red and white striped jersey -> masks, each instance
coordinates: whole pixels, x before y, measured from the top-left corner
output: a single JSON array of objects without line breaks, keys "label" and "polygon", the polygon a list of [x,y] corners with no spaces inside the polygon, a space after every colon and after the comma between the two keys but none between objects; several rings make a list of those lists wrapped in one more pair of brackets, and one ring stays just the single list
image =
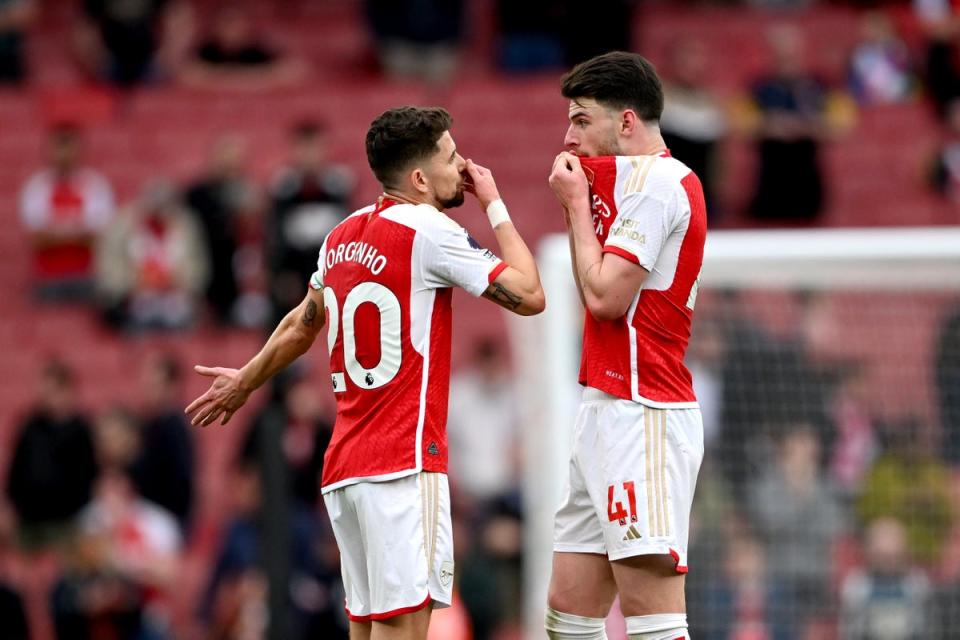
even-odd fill
[{"label": "red and white striped jersey", "polygon": [[332,438],[325,455],[322,479],[322,492],[363,481],[385,481],[424,471],[447,473],[446,427],[451,345],[451,287],[458,286],[478,297],[507,266],[492,253],[480,247],[461,226],[432,206],[404,204],[384,197],[377,205],[359,210],[335,227],[326,238],[310,286],[323,291],[327,322],[331,377],[337,403],[337,415]]},{"label": "red and white striped jersey", "polygon": [[683,361],[690,335],[692,315],[697,293],[706,233],[706,212],[701,182],[688,167],[665,153],[659,156],[585,158],[581,160],[588,177],[595,230],[605,253],[614,253],[650,271],[624,316],[610,321],[598,321],[586,312],[580,374],[580,383],[615,396],[659,408],[697,407],[690,374]]}]

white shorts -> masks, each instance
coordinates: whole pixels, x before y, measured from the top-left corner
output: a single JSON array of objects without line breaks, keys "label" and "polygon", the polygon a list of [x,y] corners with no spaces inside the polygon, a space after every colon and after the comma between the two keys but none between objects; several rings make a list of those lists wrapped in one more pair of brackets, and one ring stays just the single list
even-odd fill
[{"label": "white shorts", "polygon": [[563,502],[556,515],[554,534],[554,550],[558,552],[602,553],[612,560],[639,555],[666,554],[673,556],[678,573],[686,573],[689,519],[697,476],[703,456],[703,430],[700,409],[657,409],[612,396],[592,388],[586,388],[576,420],[569,478],[565,488]]},{"label": "white shorts", "polygon": [[350,620],[358,622],[381,620],[420,610],[432,601],[436,607],[450,606],[452,594],[454,563],[448,480],[445,474],[423,472],[387,482],[361,482],[330,491],[323,496],[341,556],[341,569],[346,598],[346,610]]}]

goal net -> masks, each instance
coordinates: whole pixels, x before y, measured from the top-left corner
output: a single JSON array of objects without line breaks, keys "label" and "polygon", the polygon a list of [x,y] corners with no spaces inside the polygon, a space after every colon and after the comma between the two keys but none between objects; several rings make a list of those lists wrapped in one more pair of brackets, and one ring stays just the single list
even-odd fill
[{"label": "goal net", "polygon": [[[704,419],[705,453],[692,514],[687,585],[688,615],[693,638],[949,638],[960,625],[960,538],[957,534],[960,456],[960,229],[900,228],[871,230],[723,231],[709,234],[688,357]],[[543,638],[542,617],[551,560],[552,519],[562,493],[580,388],[576,383],[583,313],[572,279],[566,236],[545,239],[538,256],[549,309],[537,319],[513,322],[514,354],[524,402],[525,602],[527,638]],[[611,640],[624,637],[616,608],[608,622]]]}]

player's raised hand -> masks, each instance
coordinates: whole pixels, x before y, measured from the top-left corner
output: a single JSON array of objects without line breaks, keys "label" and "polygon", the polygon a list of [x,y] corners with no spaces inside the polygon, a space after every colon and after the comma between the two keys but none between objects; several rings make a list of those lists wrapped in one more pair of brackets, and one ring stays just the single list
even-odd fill
[{"label": "player's raised hand", "polygon": [[568,152],[562,152],[556,158],[548,182],[561,204],[570,212],[576,204],[588,202],[588,184],[586,175],[577,156]]},{"label": "player's raised hand", "polygon": [[490,203],[500,199],[500,195],[498,191],[497,186],[490,170],[473,162],[471,159],[466,159],[465,170],[467,174],[468,180],[467,190],[476,196],[482,209],[486,210]]},{"label": "player's raised hand", "polygon": [[227,424],[236,410],[243,406],[249,396],[250,392],[241,387],[239,370],[220,367],[208,367],[197,365],[193,369],[201,375],[214,378],[210,387],[205,393],[194,400],[185,410],[186,415],[192,415],[191,424],[205,427],[214,422],[222,415],[221,424]]}]

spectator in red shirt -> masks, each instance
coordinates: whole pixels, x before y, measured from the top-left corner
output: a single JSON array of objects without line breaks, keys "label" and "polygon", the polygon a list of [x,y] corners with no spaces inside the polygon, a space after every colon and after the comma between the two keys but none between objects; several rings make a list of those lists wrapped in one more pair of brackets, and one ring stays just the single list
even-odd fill
[{"label": "spectator in red shirt", "polygon": [[92,290],[94,242],[114,215],[114,195],[108,180],[95,170],[80,166],[81,132],[76,126],[59,124],[50,134],[48,166],[29,178],[22,189],[20,201],[20,216],[33,249],[33,265],[36,295],[43,300],[88,299]]},{"label": "spectator in red shirt", "polygon": [[183,329],[191,324],[198,312],[209,276],[208,256],[201,227],[183,206],[174,188],[163,182],[155,182],[146,188],[142,197],[125,211],[118,221],[106,232],[98,248],[98,293],[110,322],[130,331],[154,329]]}]

